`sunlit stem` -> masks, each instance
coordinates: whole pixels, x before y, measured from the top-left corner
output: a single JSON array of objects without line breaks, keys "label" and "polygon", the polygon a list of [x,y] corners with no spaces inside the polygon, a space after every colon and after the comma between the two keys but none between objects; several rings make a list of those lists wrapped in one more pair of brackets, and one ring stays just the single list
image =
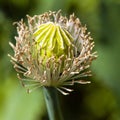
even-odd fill
[{"label": "sunlit stem", "polygon": [[52,87],[43,87],[43,90],[45,98],[47,108],[49,117],[50,120],[63,120],[60,108],[59,101],[56,89]]}]

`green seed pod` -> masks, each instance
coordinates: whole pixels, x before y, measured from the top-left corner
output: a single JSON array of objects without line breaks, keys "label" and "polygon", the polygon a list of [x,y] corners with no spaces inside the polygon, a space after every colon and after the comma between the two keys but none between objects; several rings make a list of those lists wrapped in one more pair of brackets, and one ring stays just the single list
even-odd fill
[{"label": "green seed pod", "polygon": [[52,56],[56,56],[54,57],[58,58],[62,55],[66,56],[73,57],[73,53],[72,55],[74,49],[73,44],[73,39],[69,32],[63,28],[58,24],[50,22],[49,23],[45,23],[40,25],[38,29],[35,31],[33,35],[34,35],[36,44],[36,48],[38,51],[41,50],[40,55],[42,56],[46,55],[47,59],[48,58]]}]

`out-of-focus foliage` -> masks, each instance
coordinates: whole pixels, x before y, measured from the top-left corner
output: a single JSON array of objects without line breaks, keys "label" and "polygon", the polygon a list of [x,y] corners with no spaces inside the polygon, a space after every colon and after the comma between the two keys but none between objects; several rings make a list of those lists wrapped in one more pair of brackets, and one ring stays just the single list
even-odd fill
[{"label": "out-of-focus foliage", "polygon": [[0,0],[0,120],[48,120],[45,118],[46,112],[44,100],[41,90],[37,90],[30,94],[25,93],[25,90],[19,84],[18,80],[7,55],[8,53],[12,53],[12,51],[8,44],[9,40],[15,43],[14,37],[17,33],[15,27],[11,24],[15,21],[17,21],[23,18],[25,19],[26,14],[32,15],[36,14],[40,14],[47,11],[52,10],[57,10],[61,9],[63,13],[67,16],[73,12],[80,18],[83,25],[86,24],[96,44],[95,48],[98,52],[99,58],[92,64],[93,78],[87,78],[93,82],[89,85],[75,85],[75,91],[69,96],[64,96],[60,95],[61,105],[63,113],[65,120],[120,120],[120,69],[119,71],[120,65],[120,12],[120,0],[58,0]]}]

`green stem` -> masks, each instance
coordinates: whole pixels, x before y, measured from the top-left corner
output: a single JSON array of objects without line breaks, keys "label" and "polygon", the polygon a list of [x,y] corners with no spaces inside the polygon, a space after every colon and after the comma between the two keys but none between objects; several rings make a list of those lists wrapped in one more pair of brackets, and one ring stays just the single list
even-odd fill
[{"label": "green stem", "polygon": [[48,113],[50,120],[63,120],[61,113],[59,102],[56,89],[52,87],[43,87],[44,91],[44,94],[47,108],[48,112]]}]

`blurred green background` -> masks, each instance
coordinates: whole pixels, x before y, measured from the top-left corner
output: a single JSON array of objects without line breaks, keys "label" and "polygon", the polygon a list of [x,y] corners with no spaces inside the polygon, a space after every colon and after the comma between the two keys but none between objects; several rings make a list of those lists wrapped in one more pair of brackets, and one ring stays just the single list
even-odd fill
[{"label": "blurred green background", "polygon": [[26,93],[24,88],[19,84],[19,81],[16,76],[16,73],[13,68],[7,55],[9,53],[13,54],[12,50],[8,44],[9,41],[15,43],[14,35],[17,35],[16,28],[11,24],[15,21],[18,21],[22,18],[26,19],[26,13],[32,16],[36,14],[40,14],[50,10],[57,10],[61,9],[64,15],[68,16],[70,14],[75,13],[77,17],[79,17],[83,25],[87,25],[88,29],[91,33],[91,35],[94,39],[96,45],[94,49],[98,51],[99,58],[95,61],[94,61],[91,68],[93,72],[93,77],[87,78],[93,82],[88,85],[75,85],[74,87],[75,91],[68,96],[64,96],[59,94],[61,105],[62,110],[65,120],[120,120],[120,58],[120,0],[58,0],[0,0],[0,120],[48,120],[46,108],[43,95],[41,89],[37,90],[30,94]]}]

